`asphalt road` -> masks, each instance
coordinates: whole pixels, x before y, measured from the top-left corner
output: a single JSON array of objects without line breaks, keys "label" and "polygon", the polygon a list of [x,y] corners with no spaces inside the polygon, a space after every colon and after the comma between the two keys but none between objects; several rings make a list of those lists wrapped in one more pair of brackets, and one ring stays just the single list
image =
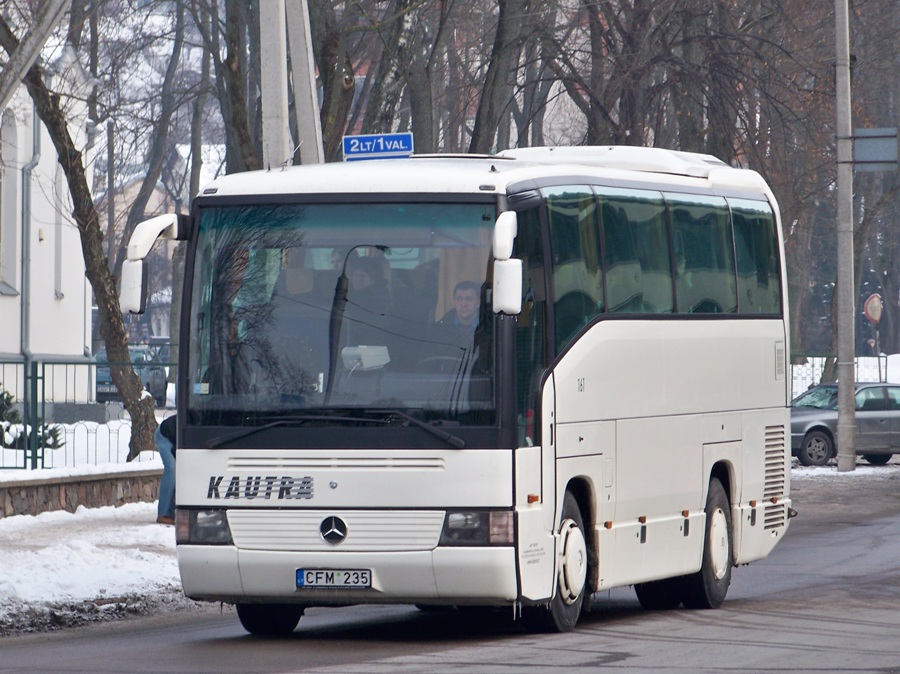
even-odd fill
[{"label": "asphalt road", "polygon": [[721,610],[645,612],[640,608],[630,588],[593,596],[592,612],[571,634],[537,635],[525,633],[504,614],[486,615],[472,612],[424,613],[410,607],[359,607],[309,610],[290,639],[277,640],[254,638],[243,632],[231,607],[203,606],[193,610],[44,634],[0,638],[0,672],[349,672],[398,674],[408,672],[594,672],[598,671],[664,672],[900,672],[900,471],[886,471],[867,476],[805,479],[796,469],[792,490],[797,516],[787,536],[768,559],[735,570],[729,596]]}]

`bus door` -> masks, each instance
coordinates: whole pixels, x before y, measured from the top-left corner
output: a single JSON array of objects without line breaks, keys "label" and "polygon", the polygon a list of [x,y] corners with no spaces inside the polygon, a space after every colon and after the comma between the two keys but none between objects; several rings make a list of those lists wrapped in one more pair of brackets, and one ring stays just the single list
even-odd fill
[{"label": "bus door", "polygon": [[526,442],[517,451],[518,562],[522,596],[527,599],[539,600],[548,598],[552,595],[555,569],[556,489],[556,449],[555,394],[554,379],[552,375],[547,378],[542,389],[540,413],[535,415],[535,422],[540,424],[539,444],[527,447],[531,436],[525,435]]}]

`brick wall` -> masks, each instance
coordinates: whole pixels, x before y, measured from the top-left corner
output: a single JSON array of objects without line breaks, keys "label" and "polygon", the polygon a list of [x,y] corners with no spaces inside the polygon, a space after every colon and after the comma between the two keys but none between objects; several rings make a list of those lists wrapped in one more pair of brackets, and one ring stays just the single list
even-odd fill
[{"label": "brick wall", "polygon": [[73,512],[80,506],[90,507],[115,506],[137,502],[154,502],[158,497],[158,487],[162,469],[144,469],[127,472],[42,479],[35,479],[29,476],[19,480],[0,482],[0,518],[16,515],[29,514],[36,515],[46,511],[61,510]]}]

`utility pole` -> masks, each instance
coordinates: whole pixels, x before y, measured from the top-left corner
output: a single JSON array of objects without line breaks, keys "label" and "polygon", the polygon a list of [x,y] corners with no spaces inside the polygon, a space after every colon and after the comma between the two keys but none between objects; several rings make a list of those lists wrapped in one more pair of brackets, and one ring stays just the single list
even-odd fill
[{"label": "utility pole", "polygon": [[263,165],[268,170],[292,164],[294,148],[291,140],[288,117],[288,33],[290,38],[291,71],[301,164],[322,163],[324,154],[322,147],[321,126],[312,54],[307,2],[292,0],[286,14],[286,0],[267,0],[258,3],[260,15],[262,124],[263,128]]},{"label": "utility pole", "polygon": [[298,0],[288,4],[287,11],[288,44],[290,49],[295,117],[299,140],[301,164],[324,163],[324,152],[313,54],[308,6],[308,0]]},{"label": "utility pole", "polygon": [[848,0],[835,0],[836,22],[836,105],[837,181],[837,285],[836,289],[837,309],[837,335],[838,415],[837,436],[839,472],[854,471],[856,462],[855,433],[855,312],[853,190],[853,142],[852,135]]},{"label": "utility pole", "polygon": [[287,85],[288,69],[286,43],[286,27],[285,0],[266,0],[259,3],[261,86],[263,165],[267,171],[291,163],[291,142],[287,120]]}]

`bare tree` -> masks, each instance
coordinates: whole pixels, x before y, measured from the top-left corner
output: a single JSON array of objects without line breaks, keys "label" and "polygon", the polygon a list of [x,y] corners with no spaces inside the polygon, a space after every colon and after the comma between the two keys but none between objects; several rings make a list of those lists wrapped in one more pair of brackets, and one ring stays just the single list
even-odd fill
[{"label": "bare tree", "polygon": [[[82,153],[75,145],[70,134],[61,94],[51,90],[46,84],[41,65],[37,63],[29,69],[24,81],[41,121],[47,129],[57,153],[59,163],[66,178],[73,205],[72,215],[79,232],[87,277],[95,294],[100,322],[100,332],[106,344],[112,378],[122,396],[125,407],[132,419],[132,431],[129,454],[129,460],[153,446],[152,436],[156,426],[153,398],[142,396],[143,385],[131,366],[127,346],[127,337],[116,290],[115,280],[108,267],[102,243],[103,235],[100,225],[100,220],[89,186]],[[9,24],[0,15],[0,45],[9,54],[14,54],[19,45],[19,41]],[[121,362],[128,365],[113,365]]]},{"label": "bare tree", "polygon": [[[145,217],[145,210],[162,174],[165,160],[169,153],[173,151],[170,145],[170,130],[178,101],[175,93],[176,77],[184,43],[184,7],[176,7],[175,32],[172,42],[172,50],[160,90],[160,102],[159,109],[151,126],[147,151],[146,170],[137,194],[130,205],[122,239],[127,242],[134,229]],[[125,257],[126,247],[120,246],[115,261],[113,272],[118,277]]]},{"label": "bare tree", "polygon": [[474,123],[469,150],[475,153],[489,153],[495,146],[496,133],[504,116],[512,113],[512,97],[515,89],[521,39],[525,25],[524,20],[529,7],[529,0],[499,0],[499,6],[492,50]]}]

